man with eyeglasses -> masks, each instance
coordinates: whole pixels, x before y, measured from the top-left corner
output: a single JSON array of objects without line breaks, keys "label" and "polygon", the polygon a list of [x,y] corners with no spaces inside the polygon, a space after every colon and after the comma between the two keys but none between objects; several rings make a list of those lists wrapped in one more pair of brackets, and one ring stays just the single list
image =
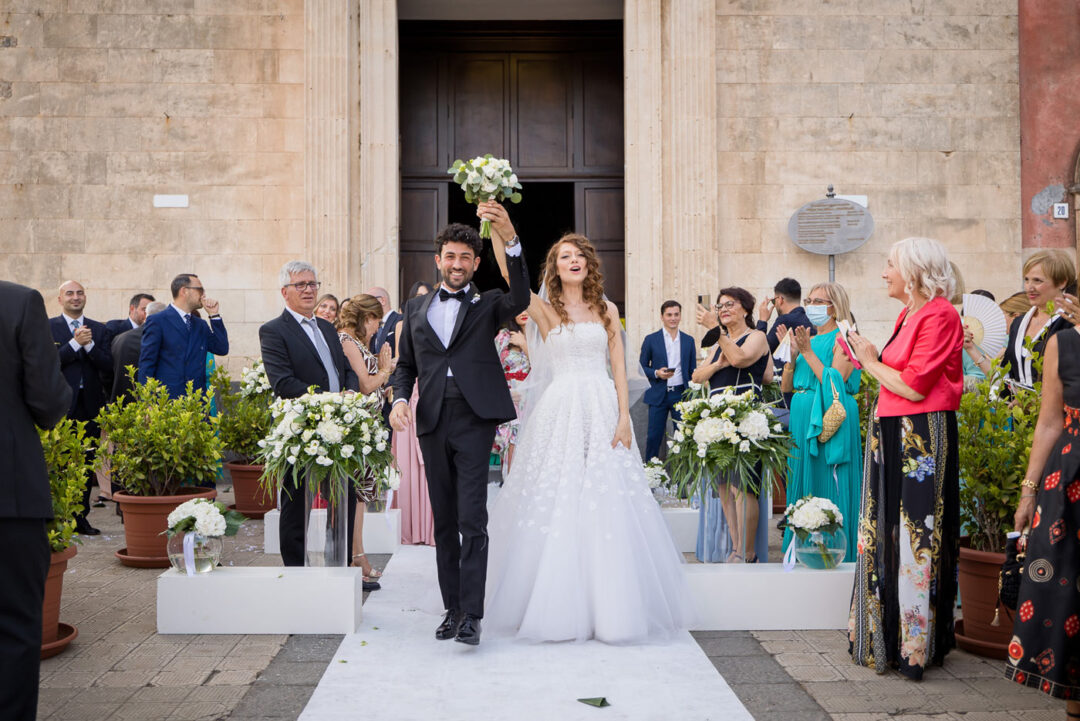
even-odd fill
[{"label": "man with eyeglasses", "polygon": [[[227,331],[220,315],[218,301],[205,296],[205,290],[201,281],[195,274],[183,273],[176,276],[171,283],[172,302],[168,308],[146,319],[140,348],[138,379],[141,383],[150,378],[156,378],[166,387],[171,398],[176,398],[186,393],[189,381],[193,390],[205,389],[207,384],[206,368],[208,352],[220,356],[228,355],[229,349]],[[209,315],[209,325],[202,318],[197,311],[204,308]]]},{"label": "man with eyeglasses", "polygon": [[[320,285],[313,265],[303,261],[290,261],[283,266],[279,274],[279,284],[286,307],[280,316],[262,325],[259,330],[261,353],[267,375],[275,396],[282,398],[302,397],[312,385],[319,392],[359,391],[359,381],[345,357],[341,342],[332,323],[314,315]],[[304,529],[304,505],[305,489],[301,487],[296,491],[282,494],[279,522],[280,551],[284,566],[305,566]],[[356,494],[346,493],[348,501],[347,548],[352,548],[355,516]],[[373,590],[377,587],[364,580],[365,590]]]}]

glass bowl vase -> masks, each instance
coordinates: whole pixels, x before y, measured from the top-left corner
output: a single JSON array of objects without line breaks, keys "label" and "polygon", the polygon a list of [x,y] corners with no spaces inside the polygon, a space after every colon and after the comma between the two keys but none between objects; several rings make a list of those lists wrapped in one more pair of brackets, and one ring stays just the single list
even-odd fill
[{"label": "glass bowl vase", "polygon": [[168,557],[172,567],[181,573],[187,573],[187,564],[184,551],[184,540],[186,536],[192,536],[193,571],[197,574],[210,572],[217,566],[223,550],[223,542],[221,537],[215,536],[204,536],[190,531],[176,533],[168,539],[167,546]]},{"label": "glass bowl vase", "polygon": [[846,534],[842,528],[832,532],[814,531],[803,534],[796,534],[794,541],[796,545],[796,557],[801,564],[809,568],[818,569],[830,569],[838,567],[843,561],[846,554],[847,542]]}]

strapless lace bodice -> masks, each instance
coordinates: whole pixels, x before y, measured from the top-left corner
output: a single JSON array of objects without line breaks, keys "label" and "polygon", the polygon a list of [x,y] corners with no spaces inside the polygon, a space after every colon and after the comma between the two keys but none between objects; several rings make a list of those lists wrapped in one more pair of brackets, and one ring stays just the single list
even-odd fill
[{"label": "strapless lace bodice", "polygon": [[545,342],[551,363],[553,378],[599,374],[608,375],[608,334],[603,324],[599,322],[583,322],[585,323],[564,324],[550,331]]}]

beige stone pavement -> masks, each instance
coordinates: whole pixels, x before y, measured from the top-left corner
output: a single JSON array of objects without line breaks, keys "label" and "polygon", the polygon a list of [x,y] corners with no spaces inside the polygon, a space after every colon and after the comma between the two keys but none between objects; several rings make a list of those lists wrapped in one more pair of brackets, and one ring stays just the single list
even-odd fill
[{"label": "beige stone pavement", "polygon": [[[124,545],[122,526],[110,503],[106,509],[92,509],[90,521],[104,533],[84,540],[65,577],[60,621],[78,626],[79,636],[64,654],[42,662],[39,719],[128,719],[141,721],[215,719],[228,717],[288,640],[286,635],[160,635],[156,633],[156,579],[161,570],[126,568],[112,554]],[[792,720],[828,718],[840,721],[1063,721],[1063,703],[1003,679],[1001,665],[957,650],[949,655],[944,668],[932,668],[920,684],[891,673],[882,676],[851,663],[843,631],[772,631],[747,634],[699,634],[698,642],[758,719]],[[223,563],[230,565],[278,565],[279,557],[262,554],[262,521],[247,521],[235,538],[227,539]],[[814,702],[793,708],[783,706],[782,691],[800,685]],[[218,498],[229,504],[232,494],[224,491]],[[754,703],[750,696],[756,692],[765,697]]]}]

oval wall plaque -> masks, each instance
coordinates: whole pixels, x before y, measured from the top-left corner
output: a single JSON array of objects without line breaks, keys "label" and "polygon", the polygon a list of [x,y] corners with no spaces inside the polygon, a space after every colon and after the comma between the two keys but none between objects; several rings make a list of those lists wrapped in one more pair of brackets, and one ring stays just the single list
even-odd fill
[{"label": "oval wall plaque", "polygon": [[809,252],[825,255],[839,255],[853,250],[864,244],[873,232],[874,222],[870,212],[864,207],[851,201],[838,198],[826,198],[807,203],[794,213],[788,223],[788,234],[794,244]]}]

